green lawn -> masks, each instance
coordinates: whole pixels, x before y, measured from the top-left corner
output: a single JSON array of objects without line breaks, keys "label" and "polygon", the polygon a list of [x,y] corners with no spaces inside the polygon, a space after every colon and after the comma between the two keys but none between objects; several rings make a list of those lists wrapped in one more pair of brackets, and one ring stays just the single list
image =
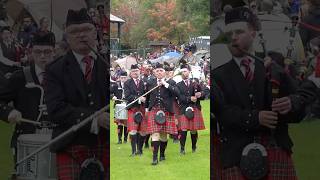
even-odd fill
[{"label": "green lawn", "polygon": [[11,137],[13,129],[13,125],[7,124],[0,120],[0,176],[1,178],[0,179],[8,179],[9,175],[12,173],[13,165],[12,152],[11,154],[10,145]]},{"label": "green lawn", "polygon": [[319,138],[320,134],[320,121],[318,120],[316,121],[306,121],[299,124],[295,124],[290,126],[290,135],[294,143],[293,153],[294,161],[299,179],[300,180],[320,180],[320,153],[319,149],[320,147],[320,142]]},{"label": "green lawn", "polygon": [[[210,129],[209,112],[210,110],[209,105],[209,101],[203,101],[202,105],[205,122],[206,130],[199,131],[199,138],[197,146],[197,153],[191,153],[191,143],[190,134],[188,133],[186,148],[186,156],[181,156],[179,152],[180,148],[179,144],[173,144],[170,138],[166,151],[166,158],[165,162],[161,162],[156,166],[151,166],[152,156],[151,149],[145,150],[143,156],[129,157],[131,153],[131,148],[130,143],[118,145],[117,142],[116,126],[113,122],[111,125],[111,157],[110,163],[111,165],[111,179],[122,180],[130,179],[147,180],[153,179],[176,180],[184,179],[185,180],[206,180],[210,179],[210,134],[209,127]],[[113,119],[113,112],[111,116]]]},{"label": "green lawn", "polygon": [[[111,136],[111,179],[121,180],[122,179],[136,179],[138,176],[140,180],[152,178],[157,179],[182,179],[183,176],[186,179],[209,179],[209,123],[208,118],[209,112],[203,115],[205,115],[207,130],[199,132],[198,152],[194,154],[191,153],[190,135],[189,133],[186,148],[187,153],[183,157],[179,155],[179,144],[172,144],[172,141],[169,141],[168,148],[166,152],[167,156],[166,162],[161,162],[158,166],[154,167],[150,166],[152,154],[150,150],[144,152],[143,157],[138,157],[130,158],[129,155],[131,151],[130,144],[117,145],[116,127],[114,123],[111,124],[112,131]],[[299,180],[315,180],[320,179],[320,174],[319,170],[320,164],[320,143],[319,139],[320,121],[306,121],[299,124],[290,125],[290,134],[294,142],[294,161],[298,174]],[[0,121],[0,179],[7,179],[12,172],[12,168],[13,166],[11,152],[9,148],[13,126]],[[204,111],[208,112],[209,103],[207,100],[204,104]]]}]

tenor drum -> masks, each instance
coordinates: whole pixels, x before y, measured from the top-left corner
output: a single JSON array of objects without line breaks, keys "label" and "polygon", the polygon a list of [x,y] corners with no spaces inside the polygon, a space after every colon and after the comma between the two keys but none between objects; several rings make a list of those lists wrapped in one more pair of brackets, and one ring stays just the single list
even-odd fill
[{"label": "tenor drum", "polygon": [[126,103],[122,103],[120,104],[116,104],[115,109],[115,118],[121,120],[127,120],[128,118],[128,113],[126,108],[124,107],[126,107]]},{"label": "tenor drum", "polygon": [[[20,180],[56,180],[56,159],[55,154],[49,152],[49,149],[45,149],[27,160],[21,163],[17,168],[17,179]],[[51,134],[24,134],[19,136],[17,144],[17,161],[19,161],[29,154],[33,152],[37,149],[49,142],[51,139]]]}]

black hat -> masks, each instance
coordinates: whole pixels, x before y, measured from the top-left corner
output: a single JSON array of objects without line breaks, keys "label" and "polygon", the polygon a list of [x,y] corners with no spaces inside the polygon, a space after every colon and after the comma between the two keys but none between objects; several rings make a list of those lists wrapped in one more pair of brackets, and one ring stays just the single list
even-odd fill
[{"label": "black hat", "polygon": [[247,22],[251,24],[253,24],[255,21],[255,17],[251,10],[245,7],[237,7],[226,13],[225,18],[225,23],[226,25],[231,23],[238,22]]},{"label": "black hat", "polygon": [[101,8],[104,9],[104,5],[103,4],[99,4],[98,6],[97,4],[97,9]]},{"label": "black hat", "polygon": [[131,70],[135,69],[139,69],[138,64],[132,64],[131,66]]},{"label": "black hat", "polygon": [[68,27],[70,25],[74,24],[91,23],[93,24],[93,22],[86,9],[84,8],[81,9],[77,11],[78,10],[68,10],[67,18],[66,23],[66,27]]},{"label": "black hat", "polygon": [[157,64],[156,62],[155,69],[160,68],[164,69],[164,68],[163,64],[162,64],[158,62]]},{"label": "black hat", "polygon": [[42,45],[45,46],[43,45],[53,46],[54,48],[55,44],[55,38],[53,33],[48,33],[46,34],[35,34],[34,38],[33,36],[32,44],[33,46],[36,45]]},{"label": "black hat", "polygon": [[165,66],[164,70],[165,68],[165,71],[173,71],[174,69],[174,68],[169,66]]},{"label": "black hat", "polygon": [[181,64],[180,67],[180,69],[184,69],[185,68],[189,70],[190,72],[190,66],[187,64]]},{"label": "black hat", "polygon": [[126,71],[122,71],[120,74],[120,76],[127,76],[127,72]]}]

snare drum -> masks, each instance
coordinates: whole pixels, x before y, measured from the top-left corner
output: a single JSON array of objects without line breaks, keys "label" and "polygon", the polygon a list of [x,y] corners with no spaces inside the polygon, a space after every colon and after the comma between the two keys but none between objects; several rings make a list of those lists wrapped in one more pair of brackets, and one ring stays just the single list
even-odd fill
[{"label": "snare drum", "polygon": [[[17,168],[17,179],[20,180],[56,180],[56,163],[55,154],[49,152],[49,149],[45,149],[27,160],[21,163]],[[19,136],[17,143],[17,161],[19,161],[29,154],[33,152],[50,141],[52,136],[49,134],[24,134]]]},{"label": "snare drum", "polygon": [[116,104],[115,109],[115,119],[123,120],[127,120],[128,118],[128,113],[126,107],[126,103],[119,103],[121,104]]}]

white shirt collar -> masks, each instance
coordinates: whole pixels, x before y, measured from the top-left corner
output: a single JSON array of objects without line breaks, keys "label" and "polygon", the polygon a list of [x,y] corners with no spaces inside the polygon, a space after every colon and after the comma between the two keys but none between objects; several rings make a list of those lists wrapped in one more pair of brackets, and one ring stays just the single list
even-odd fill
[{"label": "white shirt collar", "polygon": [[233,57],[233,58],[238,66],[241,67],[241,61],[245,58],[249,58],[251,60],[251,64],[254,64],[255,63],[255,59],[252,58],[248,56],[244,56],[246,57]]},{"label": "white shirt collar", "polygon": [[[82,63],[82,59],[86,56],[77,53],[74,51],[72,51],[74,55],[77,60],[77,61],[80,65]],[[95,53],[91,51],[88,55],[92,57],[93,57],[94,61],[97,57]]]},{"label": "white shirt collar", "polygon": [[37,76],[38,77],[42,75],[42,73],[46,72],[42,69],[36,64],[35,65],[35,72]]}]

